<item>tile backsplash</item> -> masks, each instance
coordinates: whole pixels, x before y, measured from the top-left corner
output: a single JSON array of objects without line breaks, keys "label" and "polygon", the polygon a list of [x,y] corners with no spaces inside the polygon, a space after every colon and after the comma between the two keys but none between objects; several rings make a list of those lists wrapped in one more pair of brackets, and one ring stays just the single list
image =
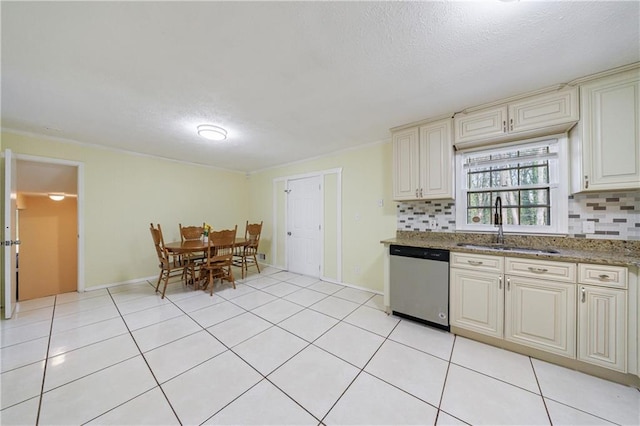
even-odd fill
[{"label": "tile backsplash", "polygon": [[[568,233],[570,237],[579,238],[632,240],[640,240],[640,191],[601,193],[589,194],[578,194],[569,196],[569,223]],[[456,228],[455,223],[455,202],[451,200],[432,200],[428,201],[410,201],[397,203],[397,231],[423,231],[454,232]],[[595,234],[584,234],[581,230],[585,221],[595,222]]]}]

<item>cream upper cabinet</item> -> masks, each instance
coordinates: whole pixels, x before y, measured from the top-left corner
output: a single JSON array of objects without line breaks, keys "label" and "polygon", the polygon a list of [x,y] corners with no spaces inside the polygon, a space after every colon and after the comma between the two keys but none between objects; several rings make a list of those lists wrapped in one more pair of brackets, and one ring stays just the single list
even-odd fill
[{"label": "cream upper cabinet", "polygon": [[458,115],[454,118],[455,136],[455,140],[456,144],[482,139],[486,139],[503,136],[507,131],[508,108],[505,106],[493,108],[462,115]]},{"label": "cream upper cabinet", "polygon": [[578,359],[586,362],[627,373],[626,365],[627,341],[626,335],[627,307],[627,268],[603,265],[580,264],[578,292],[579,301],[578,306]]},{"label": "cream upper cabinet", "polygon": [[572,192],[635,189],[640,188],[640,68],[602,78],[581,85],[581,121],[572,135]]},{"label": "cream upper cabinet", "polygon": [[554,92],[533,96],[506,104],[455,116],[454,123],[455,147],[462,148],[489,140],[497,141],[546,135],[568,131],[578,120],[579,116],[577,88],[572,87]]},{"label": "cream upper cabinet", "polygon": [[418,128],[412,128],[393,133],[393,195],[395,200],[408,200],[418,198],[418,193],[420,185],[419,144],[419,133]]},{"label": "cream upper cabinet", "polygon": [[393,190],[394,200],[437,199],[453,198],[454,191],[453,178],[453,148],[451,134],[451,118],[393,132]]}]

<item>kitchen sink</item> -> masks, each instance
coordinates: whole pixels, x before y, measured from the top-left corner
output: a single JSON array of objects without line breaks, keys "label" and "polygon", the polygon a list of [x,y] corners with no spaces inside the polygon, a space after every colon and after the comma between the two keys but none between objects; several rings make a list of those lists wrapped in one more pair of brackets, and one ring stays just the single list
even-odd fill
[{"label": "kitchen sink", "polygon": [[558,254],[559,251],[552,249],[541,249],[521,247],[503,245],[501,244],[484,244],[462,243],[456,244],[460,247],[473,249],[488,250],[504,251],[524,253],[539,254]]}]

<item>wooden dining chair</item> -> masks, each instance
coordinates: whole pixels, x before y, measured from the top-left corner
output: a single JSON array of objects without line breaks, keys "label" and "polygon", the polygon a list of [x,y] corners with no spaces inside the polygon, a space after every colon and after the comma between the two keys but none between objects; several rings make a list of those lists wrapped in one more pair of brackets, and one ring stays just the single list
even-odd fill
[{"label": "wooden dining chair", "polygon": [[204,224],[201,226],[183,226],[179,222],[179,226],[181,241],[196,240],[201,239],[204,232]]},{"label": "wooden dining chair", "polygon": [[233,229],[210,232],[208,240],[208,250],[204,261],[200,268],[200,285],[205,290],[210,283],[211,287],[210,293],[212,296],[216,279],[220,279],[222,283],[225,280],[231,283],[234,289],[236,288],[232,267],[233,258],[237,228],[237,224]]},{"label": "wooden dining chair", "polygon": [[184,265],[180,256],[172,254],[166,249],[160,224],[157,225],[156,229],[152,222],[150,225],[150,229],[156,252],[159,264],[160,272],[156,287],[156,292],[158,292],[161,281],[164,281],[164,285],[162,291],[162,298],[164,298],[169,278],[180,275],[182,278],[184,275],[185,265]]},{"label": "wooden dining chair", "polygon": [[245,230],[245,238],[246,244],[237,248],[234,257],[235,255],[234,265],[241,268],[242,279],[244,279],[245,275],[248,271],[248,267],[252,265],[256,266],[258,273],[261,273],[257,259],[258,248],[260,239],[263,222],[253,224],[249,224],[247,220]]},{"label": "wooden dining chair", "polygon": [[[198,274],[198,268],[205,258],[205,252],[191,252],[183,255],[182,261],[185,264],[184,273],[186,279],[195,281]],[[198,241],[202,239],[205,228],[205,225],[199,226],[183,226],[179,222],[179,228],[181,240],[182,242],[189,241]]]}]

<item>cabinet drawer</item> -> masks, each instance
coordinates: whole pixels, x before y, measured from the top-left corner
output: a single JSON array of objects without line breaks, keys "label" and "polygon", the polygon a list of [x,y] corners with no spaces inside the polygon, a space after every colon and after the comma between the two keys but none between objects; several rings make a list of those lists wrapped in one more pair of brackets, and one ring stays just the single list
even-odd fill
[{"label": "cabinet drawer", "polygon": [[627,288],[628,276],[628,271],[626,267],[605,265],[583,264],[579,264],[578,277],[578,281],[582,284],[587,284],[606,287]]},{"label": "cabinet drawer", "polygon": [[502,273],[504,268],[504,258],[500,256],[482,255],[452,252],[451,254],[450,263],[451,267],[478,270],[490,271],[500,273]]},{"label": "cabinet drawer", "polygon": [[576,283],[576,264],[564,262],[543,261],[531,259],[511,258],[507,257],[505,264],[505,274],[516,275],[520,276],[553,280],[558,281]]}]

